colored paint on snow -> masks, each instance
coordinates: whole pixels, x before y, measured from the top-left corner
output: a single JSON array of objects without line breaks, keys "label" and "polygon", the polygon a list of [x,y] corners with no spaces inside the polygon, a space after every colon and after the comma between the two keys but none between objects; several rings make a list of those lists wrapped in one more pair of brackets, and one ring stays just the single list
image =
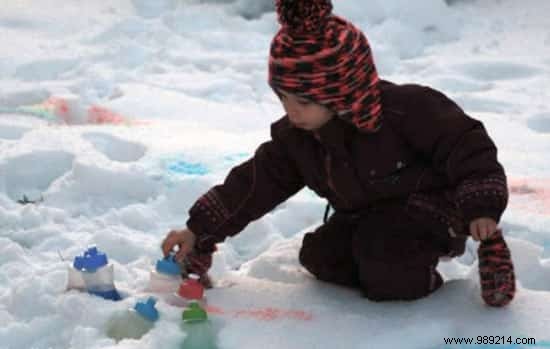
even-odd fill
[{"label": "colored paint on snow", "polygon": [[241,160],[249,156],[249,154],[247,153],[235,153],[237,154],[233,154],[225,156],[224,159],[227,162],[233,163]]},{"label": "colored paint on snow", "polygon": [[53,114],[46,110],[35,107],[18,107],[14,108],[0,108],[0,113],[9,114],[18,114],[31,116],[48,121],[57,121],[57,116]]},{"label": "colored paint on snow", "polygon": [[544,178],[539,178],[515,177],[508,180],[510,195],[511,193],[510,202],[511,206],[520,209],[536,213],[540,213],[546,215],[550,215],[550,179]]},{"label": "colored paint on snow", "polygon": [[204,165],[200,163],[193,163],[182,160],[172,160],[167,165],[167,170],[171,173],[175,174],[192,175],[204,175],[209,173],[209,169]]},{"label": "colored paint on snow", "polygon": [[214,171],[223,170],[225,171],[227,167],[234,166],[249,155],[248,153],[238,153],[225,156],[215,163],[222,164],[222,166],[216,166],[214,169],[203,163],[190,161],[185,159],[185,156],[181,155],[177,155],[164,159],[165,164],[164,167],[169,174],[182,175],[195,175],[202,176]]},{"label": "colored paint on snow", "polygon": [[96,124],[126,124],[127,120],[122,116],[106,108],[96,105],[92,105],[88,110],[88,122]]},{"label": "colored paint on snow", "polygon": [[78,95],[73,98],[69,99],[61,97],[51,96],[43,102],[36,105],[25,106],[21,106],[13,108],[0,108],[0,113],[10,113],[27,115],[36,117],[53,122],[61,122],[68,125],[79,124],[100,124],[123,125],[148,124],[145,122],[135,122],[105,107],[97,105],[92,105],[88,107],[81,103]]},{"label": "colored paint on snow", "polygon": [[283,319],[290,319],[304,321],[309,321],[313,320],[313,315],[309,312],[302,310],[283,309],[270,307],[260,308],[255,309],[251,308],[247,309],[226,309],[219,307],[210,305],[206,307],[207,313],[214,315],[227,316],[235,318],[246,318],[264,321],[273,321]]}]

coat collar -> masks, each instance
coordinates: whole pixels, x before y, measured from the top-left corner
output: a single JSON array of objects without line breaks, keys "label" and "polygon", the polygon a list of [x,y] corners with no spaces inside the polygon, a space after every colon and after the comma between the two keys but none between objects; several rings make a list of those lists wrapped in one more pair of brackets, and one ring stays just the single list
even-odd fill
[{"label": "coat collar", "polygon": [[340,148],[352,140],[353,137],[357,130],[355,126],[337,117],[333,117],[317,130],[311,131],[307,131],[314,138],[323,145],[328,148],[335,149]]}]

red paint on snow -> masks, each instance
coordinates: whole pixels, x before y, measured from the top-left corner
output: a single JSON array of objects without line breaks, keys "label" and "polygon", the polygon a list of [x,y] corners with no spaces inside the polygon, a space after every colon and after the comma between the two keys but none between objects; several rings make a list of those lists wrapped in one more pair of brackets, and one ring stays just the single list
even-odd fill
[{"label": "red paint on snow", "polygon": [[550,215],[550,179],[540,178],[515,177],[515,178],[508,178],[509,190],[511,194],[510,199],[510,206],[523,210],[546,215]]},{"label": "red paint on snow", "polygon": [[283,319],[290,319],[302,321],[310,321],[313,319],[313,315],[309,312],[301,310],[292,310],[269,307],[253,309],[236,309],[228,310],[214,306],[207,306],[206,308],[207,312],[213,315],[229,316],[235,318],[246,318],[264,321],[273,321]]},{"label": "red paint on snow", "polygon": [[78,113],[78,111],[71,110],[71,107],[66,99],[54,96],[47,99],[47,100],[40,104],[41,107],[47,110],[56,116],[65,123],[70,125],[79,123],[100,124],[131,125],[129,124],[147,124],[147,122],[135,122],[105,107],[97,105],[92,105],[85,110],[85,115],[78,115],[76,120],[72,117],[74,113]]},{"label": "red paint on snow", "polygon": [[106,108],[96,105],[92,105],[88,111],[88,122],[96,124],[120,124],[127,123],[126,119],[122,116]]},{"label": "red paint on snow", "polygon": [[71,123],[71,117],[69,113],[70,109],[67,101],[61,98],[54,97],[50,97],[44,102],[42,104],[43,107],[49,110],[64,121],[66,123]]}]

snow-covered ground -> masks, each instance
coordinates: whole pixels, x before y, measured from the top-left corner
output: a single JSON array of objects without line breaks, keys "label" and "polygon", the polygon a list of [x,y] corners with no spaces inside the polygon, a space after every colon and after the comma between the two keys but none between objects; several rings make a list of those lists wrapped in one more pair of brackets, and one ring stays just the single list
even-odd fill
[{"label": "snow-covered ground", "polygon": [[[191,203],[212,185],[222,180],[231,167],[249,156],[269,135],[269,124],[282,115],[282,109],[266,82],[268,47],[277,25],[270,0],[201,1],[173,0],[70,1],[66,0],[2,0],[0,15],[0,279],[0,349],[55,348],[179,348],[186,334],[179,326],[181,309],[160,302],[161,320],[141,341],[130,340],[117,343],[107,337],[105,327],[110,317],[142,297],[153,262],[160,257],[159,243],[169,229],[183,226]],[[212,272],[220,287],[207,292],[220,348],[467,348],[475,346],[445,346],[444,338],[490,336],[537,339],[537,346],[495,345],[500,348],[538,348],[550,346],[550,158],[550,2],[543,0],[481,0],[464,1],[420,0],[335,1],[335,12],[351,19],[367,33],[382,77],[398,82],[418,82],[439,88],[458,101],[472,116],[483,120],[499,148],[499,156],[508,173],[513,194],[501,223],[509,239],[516,265],[519,289],[515,302],[501,310],[484,306],[480,297],[474,243],[470,241],[466,254],[457,260],[439,263],[448,284],[431,296],[416,302],[372,303],[360,297],[358,292],[315,281],[296,261],[302,234],[320,225],[325,203],[305,190],[219,247]],[[106,251],[115,265],[116,284],[127,297],[121,302],[111,302],[73,291],[66,292],[66,263],[91,243]],[[44,119],[46,113],[29,115],[28,107],[45,109],[51,99],[71,101],[67,115],[75,117],[66,124]],[[114,124],[85,123],[85,115],[98,106],[114,113],[125,122]],[[30,200],[44,199],[37,205],[18,205],[23,196]]]}]

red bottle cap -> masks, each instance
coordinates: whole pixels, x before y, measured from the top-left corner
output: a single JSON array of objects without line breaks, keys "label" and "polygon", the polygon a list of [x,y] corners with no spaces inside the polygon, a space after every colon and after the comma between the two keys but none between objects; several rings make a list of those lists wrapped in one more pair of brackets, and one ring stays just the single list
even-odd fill
[{"label": "red bottle cap", "polygon": [[183,298],[193,300],[202,300],[204,293],[204,289],[203,285],[199,281],[199,276],[195,274],[190,274],[188,278],[183,281],[179,288],[178,295]]}]

